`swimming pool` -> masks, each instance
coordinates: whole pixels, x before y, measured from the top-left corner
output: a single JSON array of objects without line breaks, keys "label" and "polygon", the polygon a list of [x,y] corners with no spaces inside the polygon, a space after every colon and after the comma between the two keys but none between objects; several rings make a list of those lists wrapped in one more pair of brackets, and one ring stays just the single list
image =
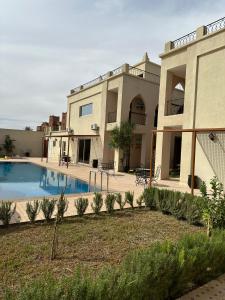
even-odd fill
[{"label": "swimming pool", "polygon": [[65,190],[64,194],[74,194],[81,193],[92,192],[95,190],[91,185],[89,190],[89,184],[83,181],[53,170],[27,162],[0,162],[0,200],[10,200],[23,199],[35,197],[58,195]]}]

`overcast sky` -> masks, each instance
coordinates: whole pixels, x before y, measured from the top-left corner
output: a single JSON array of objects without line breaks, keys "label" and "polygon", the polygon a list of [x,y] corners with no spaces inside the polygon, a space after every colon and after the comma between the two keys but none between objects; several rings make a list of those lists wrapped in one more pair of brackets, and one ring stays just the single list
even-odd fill
[{"label": "overcast sky", "polygon": [[210,1],[206,0],[157,0],[36,0],[0,0],[0,128],[19,128],[23,129],[26,125],[35,128],[38,123],[47,120],[50,114],[60,115],[62,111],[66,111],[66,97],[71,89],[125,63],[134,64],[141,59],[146,50],[151,60],[160,64],[158,56],[163,50],[166,41],[175,39],[194,30],[199,26],[213,22],[225,15],[225,0]]}]

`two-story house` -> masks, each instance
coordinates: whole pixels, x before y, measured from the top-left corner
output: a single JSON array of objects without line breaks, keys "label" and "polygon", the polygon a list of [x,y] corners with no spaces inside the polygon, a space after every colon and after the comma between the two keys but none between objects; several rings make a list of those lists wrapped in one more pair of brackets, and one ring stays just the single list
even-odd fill
[{"label": "two-story house", "polygon": [[141,62],[132,66],[125,64],[91,81],[71,90],[68,96],[67,119],[67,131],[54,133],[49,138],[48,159],[54,161],[58,161],[63,154],[69,154],[73,163],[78,163],[92,165],[92,161],[95,159],[105,162],[114,161],[116,170],[121,170],[121,159],[122,155],[121,151],[109,148],[110,136],[110,132],[116,125],[120,126],[121,122],[130,121],[135,124],[130,152],[130,168],[140,167],[140,165],[149,166],[150,140],[150,130],[156,126],[157,107],[159,94],[160,66],[150,61],[146,52]]},{"label": "two-story house", "polygon": [[[208,131],[197,133],[195,164],[195,174],[201,179],[207,181],[215,175],[225,184],[225,134],[221,131],[215,131],[211,132],[210,129],[225,128],[225,18],[205,26],[200,27],[194,31],[172,42],[166,43],[164,53],[160,56],[162,60],[161,71],[159,103],[158,118],[158,130],[175,129],[173,130],[196,129],[208,129]],[[192,154],[192,134],[189,132],[157,132],[156,160],[156,164],[161,166],[161,179],[168,179],[175,170],[180,178],[180,182],[187,183],[189,174],[191,174]],[[174,96],[174,89],[177,88],[185,95],[178,98]]]}]

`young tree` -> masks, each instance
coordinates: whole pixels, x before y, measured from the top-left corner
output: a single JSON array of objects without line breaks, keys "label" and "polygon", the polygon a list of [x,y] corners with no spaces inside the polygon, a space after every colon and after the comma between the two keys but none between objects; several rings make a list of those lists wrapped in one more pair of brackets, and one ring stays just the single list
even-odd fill
[{"label": "young tree", "polygon": [[5,137],[5,141],[4,142],[3,147],[7,155],[11,155],[12,154],[14,149],[15,149],[14,140],[13,141],[10,137],[10,135],[6,135]]},{"label": "young tree", "polygon": [[111,132],[111,139],[109,145],[112,148],[122,150],[123,154],[122,162],[124,171],[128,171],[129,170],[129,166],[130,148],[132,139],[132,135],[134,128],[134,124],[133,124],[128,121],[126,122],[121,123],[120,127],[116,126]]}]

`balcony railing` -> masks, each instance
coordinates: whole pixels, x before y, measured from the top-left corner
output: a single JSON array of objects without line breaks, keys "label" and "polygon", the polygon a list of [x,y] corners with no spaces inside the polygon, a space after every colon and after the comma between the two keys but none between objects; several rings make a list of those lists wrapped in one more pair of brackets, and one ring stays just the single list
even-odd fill
[{"label": "balcony railing", "polygon": [[[189,33],[186,35],[173,41],[172,40],[171,49],[172,49],[181,47],[194,41],[197,39],[197,31],[192,31],[194,32]],[[208,34],[213,33],[220,30],[225,28],[225,17],[222,18],[209,24],[203,27],[205,28],[203,35],[207,35]]]},{"label": "balcony railing", "polygon": [[110,112],[108,113],[108,117],[107,121],[108,123],[112,123],[116,122],[117,112]]},{"label": "balcony railing", "polygon": [[183,114],[184,106],[184,98],[178,98],[180,99],[176,99],[168,100],[167,103],[167,111],[166,115],[168,116],[171,115]]},{"label": "balcony railing", "polygon": [[142,113],[130,112],[129,117],[130,122],[137,125],[145,125],[146,119],[146,115]]},{"label": "balcony railing", "polygon": [[132,66],[130,66],[129,69],[129,74],[142,78],[144,78],[150,80],[156,81],[159,82],[160,78],[160,76],[154,73],[143,70]]},{"label": "balcony railing", "polygon": [[[118,75],[123,73],[124,72],[123,67],[123,65],[98,77],[88,82],[73,89],[71,89],[71,94],[78,92],[84,89],[95,85],[109,78],[109,77]],[[142,70],[132,66],[129,66],[129,68],[127,72],[132,75],[143,78],[147,78],[159,82],[159,78],[160,76],[156,74]]]},{"label": "balcony railing", "polygon": [[209,34],[215,32],[224,28],[225,28],[225,17],[223,18],[222,18],[214,22],[207,25],[206,26],[206,34]]},{"label": "balcony railing", "polygon": [[172,49],[181,47],[195,40],[196,40],[197,36],[196,31],[192,31],[194,32],[188,33],[187,35],[180,37],[182,38],[177,39],[172,42]]}]

